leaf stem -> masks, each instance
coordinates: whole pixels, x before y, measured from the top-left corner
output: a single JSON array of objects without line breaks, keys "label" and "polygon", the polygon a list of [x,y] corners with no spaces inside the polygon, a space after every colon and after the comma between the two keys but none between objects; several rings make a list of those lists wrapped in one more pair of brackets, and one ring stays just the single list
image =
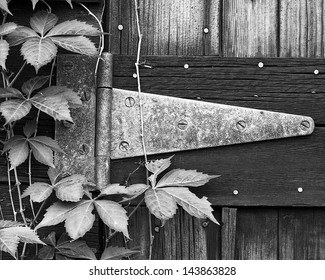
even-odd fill
[{"label": "leaf stem", "polygon": [[[28,166],[28,172],[29,182],[29,186],[33,185],[32,184],[32,150],[29,151]],[[35,220],[35,214],[33,202],[31,198],[30,199],[30,204],[32,212],[33,217]]]},{"label": "leaf stem", "polygon": [[41,0],[41,2],[43,2],[48,8],[50,14],[52,12],[52,8],[51,7],[45,0]]},{"label": "leaf stem", "polygon": [[19,76],[24,68],[27,64],[27,63],[26,59],[23,64],[13,79],[9,84],[8,87],[12,87],[12,86]]},{"label": "leaf stem", "polygon": [[25,226],[29,226],[27,224],[27,222],[24,212],[22,200],[21,195],[21,191],[20,187],[21,183],[19,180],[17,170],[18,169],[14,168],[14,172],[16,184],[17,191],[18,195],[19,205],[19,212],[22,218],[25,225]]}]

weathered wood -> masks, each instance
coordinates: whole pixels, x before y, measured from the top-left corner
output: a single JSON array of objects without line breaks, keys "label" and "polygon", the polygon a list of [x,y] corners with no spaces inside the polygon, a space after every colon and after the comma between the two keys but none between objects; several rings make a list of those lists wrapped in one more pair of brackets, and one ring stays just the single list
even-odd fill
[{"label": "weathered wood", "polygon": [[279,210],[279,259],[309,259],[313,260],[318,259],[325,259],[325,216],[324,209],[283,209]]},{"label": "weathered wood", "polygon": [[[153,68],[143,67],[141,71],[141,77],[142,91],[145,92],[187,98],[191,98],[238,106],[277,111],[288,113],[312,116],[317,124],[325,124],[324,109],[324,97],[325,87],[323,82],[325,71],[322,61],[315,59],[254,58],[222,58],[214,56],[209,57],[149,56],[143,56],[144,64]],[[137,91],[137,83],[133,77],[135,56],[116,56],[114,66],[114,87]],[[187,69],[183,68],[186,63],[190,67]],[[264,67],[258,66],[261,61]],[[318,74],[313,73],[318,69]]]},{"label": "weathered wood", "polygon": [[324,57],[324,14],[325,10],[323,0],[314,0],[306,1],[300,0],[296,1],[284,0],[280,2],[280,56],[285,57]]},{"label": "weathered wood", "polygon": [[222,210],[222,221],[221,236],[222,240],[221,257],[224,260],[231,260],[235,259],[236,234],[237,224],[237,208],[233,208],[223,207]]},{"label": "weathered wood", "polygon": [[223,0],[223,32],[222,36],[223,46],[223,55],[226,56],[250,57],[255,56],[277,56],[277,35],[278,23],[277,19],[278,1],[276,0],[267,1],[261,0],[231,0],[233,1]]},{"label": "weathered wood", "polygon": [[[143,36],[141,51],[142,54],[150,54],[162,55],[166,54],[183,55],[203,55],[206,49],[206,54],[218,54],[219,48],[219,0],[208,1],[196,0],[182,1],[176,0],[155,0],[147,1],[141,0],[139,3],[139,9],[141,32]],[[110,51],[115,54],[136,54],[138,39],[135,16],[134,5],[134,1],[111,1],[110,4],[110,31],[111,35],[110,40]],[[204,28],[209,28],[209,32],[204,34]],[[209,22],[206,22],[207,16]]]},{"label": "weathered wood", "polygon": [[235,255],[235,259],[245,260],[252,259],[263,259],[265,260],[278,258],[278,238],[277,234],[278,212],[276,209],[240,208],[237,212],[237,227],[236,236]]}]

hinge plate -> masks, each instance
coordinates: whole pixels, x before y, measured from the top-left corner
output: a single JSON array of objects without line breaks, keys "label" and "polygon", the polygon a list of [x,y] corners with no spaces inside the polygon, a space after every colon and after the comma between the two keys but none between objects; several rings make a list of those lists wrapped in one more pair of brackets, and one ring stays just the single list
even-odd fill
[{"label": "hinge plate", "polygon": [[[141,93],[143,108],[144,137],[146,149],[148,155],[228,145],[306,135],[311,134],[314,129],[314,120],[309,117],[248,108],[213,103],[145,93]],[[111,158],[115,159],[139,156],[143,155],[139,100],[138,92],[118,89],[113,89],[112,118],[112,129]]]}]

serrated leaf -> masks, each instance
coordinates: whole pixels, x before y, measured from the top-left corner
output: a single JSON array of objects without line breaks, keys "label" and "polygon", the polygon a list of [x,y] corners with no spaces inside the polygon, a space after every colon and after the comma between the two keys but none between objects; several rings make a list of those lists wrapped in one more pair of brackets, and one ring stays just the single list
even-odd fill
[{"label": "serrated leaf", "polygon": [[0,66],[4,69],[6,70],[6,61],[9,54],[9,44],[6,40],[2,39],[0,39]]},{"label": "serrated leaf", "polygon": [[61,174],[62,172],[58,169],[51,167],[50,166],[47,172],[47,174],[50,180],[52,185],[55,185],[57,182],[58,178]]},{"label": "serrated leaf", "polygon": [[78,94],[78,93],[67,87],[63,86],[51,86],[41,90],[40,95],[44,96],[42,97],[49,96],[61,96],[65,98],[68,102],[69,103],[69,107],[72,108],[78,107],[83,104],[82,103],[81,99]]},{"label": "serrated leaf", "polygon": [[59,95],[55,96],[42,96],[41,94],[37,94],[31,99],[30,100],[35,107],[40,110],[44,112],[52,117],[56,120],[60,120],[58,121],[65,120],[70,122],[74,122],[73,121],[70,115],[70,111],[68,106],[68,102],[64,97]]},{"label": "serrated leaf", "polygon": [[[24,162],[28,157],[29,153],[29,148],[26,139],[23,139],[15,141],[14,145],[10,148],[9,153],[9,159],[11,167],[10,170],[14,169],[15,168]],[[5,148],[7,148],[6,145]]]},{"label": "serrated leaf", "polygon": [[25,60],[35,68],[36,72],[37,73],[40,68],[45,65],[52,61],[56,56],[57,54],[57,48],[55,44],[53,43],[51,39],[47,38],[33,37],[34,38],[30,38],[25,42],[24,42],[21,48],[21,52],[24,57]]},{"label": "serrated leaf", "polygon": [[44,11],[38,11],[37,13],[32,16],[30,20],[30,24],[33,30],[40,34],[42,37],[53,27],[54,27],[58,20],[58,17],[54,14]]},{"label": "serrated leaf", "polygon": [[35,10],[36,4],[40,1],[38,0],[32,0],[33,10]]},{"label": "serrated leaf", "polygon": [[76,203],[72,203],[56,202],[46,210],[46,214],[45,214],[43,219],[35,228],[36,231],[40,228],[47,226],[55,225],[60,223],[64,221],[67,217],[69,212],[79,205]]},{"label": "serrated leaf", "polygon": [[8,8],[7,0],[0,0],[0,9],[4,10],[5,11],[11,15],[12,15],[9,9]]},{"label": "serrated leaf", "polygon": [[52,246],[56,246],[56,238],[55,233],[53,230],[47,237],[43,238],[43,242],[47,244]]},{"label": "serrated leaf", "polygon": [[52,28],[47,35],[48,36],[58,36],[69,35],[73,35],[78,36],[76,35],[93,36],[99,36],[102,32],[97,28],[85,22],[84,22],[77,20],[69,20],[61,23]]},{"label": "serrated leaf", "polygon": [[126,191],[126,186],[125,186],[118,184],[110,184],[108,185],[102,189],[100,195],[102,196],[107,195],[120,194],[124,194],[128,191]]},{"label": "serrated leaf", "polygon": [[52,260],[54,258],[55,254],[55,248],[51,246],[47,246],[43,247],[39,250],[38,255],[37,255],[39,259],[44,260]]},{"label": "serrated leaf", "polygon": [[1,229],[0,232],[0,251],[2,251],[6,252],[10,254],[16,259],[16,257],[15,255],[17,251],[19,241],[19,237],[14,235],[12,235],[12,233],[6,231],[7,227],[6,229]]},{"label": "serrated leaf", "polygon": [[1,99],[6,98],[15,98],[13,97],[20,98],[24,98],[24,97],[20,91],[14,88],[0,88],[0,97]]},{"label": "serrated leaf", "polygon": [[28,138],[36,131],[37,124],[36,123],[36,119],[34,119],[29,121],[28,121],[23,128],[24,135]]},{"label": "serrated leaf", "polygon": [[204,218],[208,218],[213,222],[217,224],[219,224],[212,214],[213,208],[212,210],[211,204],[207,199],[206,197],[199,198],[187,188],[179,187],[171,187],[169,188],[164,188],[164,191],[173,197],[178,204],[187,212],[191,215],[195,217],[203,219]]},{"label": "serrated leaf", "polygon": [[95,45],[89,38],[82,36],[75,36],[67,37],[61,36],[57,36],[55,37],[51,37],[51,40],[57,45],[69,51],[89,56],[94,56],[98,55],[98,51]]},{"label": "serrated leaf", "polygon": [[219,175],[208,175],[201,172],[196,172],[198,171],[194,170],[174,169],[165,174],[158,183],[157,182],[156,188],[168,187],[173,186],[178,186],[182,187],[187,186],[196,187],[201,186],[205,184],[210,180],[219,177]]},{"label": "serrated leaf", "polygon": [[5,23],[1,25],[0,26],[0,36],[8,35],[9,34],[15,30],[19,26],[16,23],[12,22],[8,22],[6,23]]},{"label": "serrated leaf", "polygon": [[54,151],[64,153],[64,152],[59,146],[56,140],[46,136],[37,136],[32,138],[31,139],[30,137],[29,142],[38,143],[48,147]]},{"label": "serrated leaf", "polygon": [[152,187],[155,187],[156,183],[157,176],[162,172],[168,168],[171,164],[171,158],[174,156],[172,156],[166,159],[161,159],[148,162],[145,166],[149,172],[153,173],[149,178],[150,181],[152,185]]},{"label": "serrated leaf", "polygon": [[32,139],[28,139],[28,141],[32,150],[35,159],[41,163],[54,168],[55,167],[53,161],[53,150],[47,146],[46,146],[35,141],[32,141]]},{"label": "serrated leaf", "polygon": [[60,254],[64,255],[71,258],[77,259],[81,259],[96,260],[96,257],[92,249],[87,245],[85,241],[77,240],[74,241],[65,243],[56,247]]},{"label": "serrated leaf", "polygon": [[124,198],[121,202],[125,202],[126,201],[131,200],[139,196],[146,191],[149,187],[148,185],[142,184],[133,184],[126,188],[125,193],[126,196]]},{"label": "serrated leaf", "polygon": [[177,206],[176,202],[171,195],[160,189],[156,190],[154,189],[150,189],[146,191],[145,196],[145,202],[150,212],[156,217],[161,220],[164,225],[165,221],[171,218],[176,214]]},{"label": "serrated leaf", "polygon": [[26,138],[24,136],[20,135],[15,135],[13,136],[6,142],[2,151],[2,153],[6,152],[12,148],[17,145],[20,145],[20,142],[25,141],[26,141]]},{"label": "serrated leaf", "polygon": [[56,194],[59,199],[63,201],[70,201],[74,202],[78,201],[82,198],[84,193],[83,190],[83,184],[87,182],[86,176],[78,174],[77,174],[70,176],[63,179],[56,184],[55,183],[55,188]]},{"label": "serrated leaf", "polygon": [[20,99],[11,99],[13,100],[8,100],[1,103],[0,106],[0,111],[5,118],[6,119],[6,123],[5,124],[19,120],[26,116],[29,113],[31,109],[31,105],[29,101],[28,100]]},{"label": "serrated leaf", "polygon": [[83,200],[79,202],[78,202],[76,207],[68,213],[65,223],[65,227],[67,232],[72,239],[77,239],[83,236],[84,236],[85,233],[91,229],[95,220],[95,216],[92,212],[94,208],[93,202],[90,200]]},{"label": "serrated leaf", "polygon": [[9,34],[8,35],[6,38],[10,46],[15,46],[24,43],[27,39],[34,38],[39,38],[38,34],[32,29],[27,27],[19,26],[14,31]]},{"label": "serrated leaf", "polygon": [[28,227],[13,227],[9,228],[3,229],[4,230],[11,233],[13,235],[14,235],[18,236],[21,242],[24,242],[34,244],[39,244],[46,245],[45,243],[40,240],[36,232],[30,228]]},{"label": "serrated leaf", "polygon": [[0,220],[0,229],[4,228],[13,227],[24,226],[24,224],[16,221],[6,220]]},{"label": "serrated leaf", "polygon": [[128,222],[128,217],[127,217],[125,209],[119,204],[115,202],[106,200],[95,200],[94,203],[97,211],[100,217],[105,224],[112,229],[116,231],[121,232],[123,233],[125,237],[129,238],[128,229],[127,230]]},{"label": "serrated leaf", "polygon": [[139,251],[133,250],[128,249],[123,247],[119,247],[111,246],[112,247],[107,247],[102,254],[100,260],[119,260],[123,258],[124,257],[128,257],[134,254],[139,253]]},{"label": "serrated leaf", "polygon": [[41,202],[48,198],[51,194],[53,190],[53,186],[50,185],[46,183],[40,182],[36,182],[29,186],[24,192],[22,196],[22,198],[24,198],[28,196],[30,196],[31,200],[35,202]]},{"label": "serrated leaf", "polygon": [[22,88],[22,92],[29,96],[31,93],[40,88],[49,80],[49,76],[37,76],[33,78],[32,78],[27,81],[23,83]]},{"label": "serrated leaf", "polygon": [[72,1],[73,0],[66,0],[66,2],[71,6],[69,7],[73,8]]}]

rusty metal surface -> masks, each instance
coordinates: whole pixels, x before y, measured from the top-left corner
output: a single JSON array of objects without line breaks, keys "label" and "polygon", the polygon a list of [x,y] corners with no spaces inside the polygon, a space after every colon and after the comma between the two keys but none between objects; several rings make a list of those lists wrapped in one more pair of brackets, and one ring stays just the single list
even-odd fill
[{"label": "rusty metal surface", "polygon": [[[220,146],[290,137],[307,135],[312,133],[314,129],[314,122],[312,118],[303,116],[232,106],[165,96],[142,93],[145,141],[148,154],[155,154]],[[111,158],[116,159],[143,155],[141,140],[141,128],[138,96],[137,92],[118,89],[113,89],[112,128]]]},{"label": "rusty metal surface", "polygon": [[95,177],[96,184],[98,189],[105,187],[110,181],[110,172],[111,130],[111,117],[112,89],[113,55],[108,53],[103,53],[101,62],[100,62],[98,71],[97,90],[97,97],[96,120],[96,134],[95,157],[96,166]]},{"label": "rusty metal surface", "polygon": [[55,136],[60,146],[67,154],[56,154],[56,163],[60,169],[61,167],[64,173],[73,174],[77,173],[86,175],[88,179],[94,181],[94,172],[95,162],[94,158],[95,136],[96,93],[94,74],[95,67],[97,58],[77,55],[58,55],[57,72],[57,84],[66,86],[73,89],[79,93],[83,103],[81,108],[71,109],[71,114],[74,124],[64,123],[57,122]]}]

